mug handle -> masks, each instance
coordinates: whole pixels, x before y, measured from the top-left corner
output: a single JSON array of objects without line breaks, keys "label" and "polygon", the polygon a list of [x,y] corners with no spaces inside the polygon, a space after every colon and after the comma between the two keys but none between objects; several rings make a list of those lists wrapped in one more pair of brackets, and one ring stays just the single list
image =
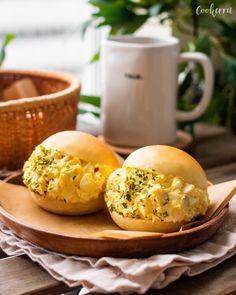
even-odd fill
[{"label": "mug handle", "polygon": [[185,52],[187,53],[183,53],[180,55],[180,59],[179,61],[180,63],[188,61],[197,62],[201,64],[203,68],[205,77],[205,81],[204,90],[202,97],[197,106],[191,111],[183,111],[177,110],[176,117],[177,121],[181,122],[194,120],[201,116],[206,110],[210,102],[213,90],[213,80],[214,82],[213,69],[212,64],[209,58],[205,54],[198,52]]}]

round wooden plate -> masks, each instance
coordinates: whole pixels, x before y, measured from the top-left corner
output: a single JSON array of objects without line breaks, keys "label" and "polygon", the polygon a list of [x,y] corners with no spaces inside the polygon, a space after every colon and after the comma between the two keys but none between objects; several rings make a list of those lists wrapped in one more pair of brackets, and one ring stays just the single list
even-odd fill
[{"label": "round wooden plate", "polygon": [[165,234],[159,237],[149,237],[124,240],[114,239],[106,239],[90,236],[94,233],[106,230],[120,230],[113,222],[110,217],[108,212],[104,210],[94,214],[78,217],[56,215],[45,211],[37,206],[33,202],[27,189],[18,185],[6,184],[7,188],[4,191],[0,189],[0,220],[18,236],[40,247],[58,252],[83,256],[100,257],[106,256],[115,257],[147,257],[155,254],[168,253],[173,253],[194,247],[210,238],[220,227],[228,212],[228,207],[225,207],[218,215],[207,222],[197,227],[179,232]]}]

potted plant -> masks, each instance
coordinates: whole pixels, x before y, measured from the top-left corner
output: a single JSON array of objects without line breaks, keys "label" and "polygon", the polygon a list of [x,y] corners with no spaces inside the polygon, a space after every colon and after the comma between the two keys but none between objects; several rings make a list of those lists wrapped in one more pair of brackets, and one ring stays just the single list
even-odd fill
[{"label": "potted plant", "polygon": [[[211,56],[215,67],[215,85],[212,100],[207,112],[199,120],[229,127],[236,135],[236,29],[235,12],[233,11],[236,7],[236,0],[231,0],[223,1],[215,0],[213,4],[211,0],[200,1],[192,0],[184,1],[180,0],[91,0],[88,2],[96,8],[96,10],[91,17],[84,25],[83,31],[85,32],[87,27],[92,25],[98,28],[105,26],[110,27],[110,34],[132,34],[138,30],[143,24],[151,18],[158,17],[160,23],[168,22],[172,28],[173,34],[183,41],[181,51],[199,51]],[[193,67],[185,64],[180,66],[181,79],[179,86],[178,105],[180,109],[188,110],[193,108],[201,96],[203,86],[203,75],[202,70],[199,66]],[[84,97],[85,101],[99,105],[99,98]],[[185,129],[191,127],[191,124],[182,124],[180,127]],[[92,61],[99,60],[99,53],[96,53]]]}]

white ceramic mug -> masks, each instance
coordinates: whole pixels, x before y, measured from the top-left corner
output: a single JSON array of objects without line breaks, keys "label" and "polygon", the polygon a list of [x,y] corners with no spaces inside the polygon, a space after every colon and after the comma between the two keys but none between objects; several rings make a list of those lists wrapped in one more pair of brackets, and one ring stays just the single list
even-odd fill
[{"label": "white ceramic mug", "polygon": [[[154,144],[170,144],[174,142],[176,138],[176,121],[188,121],[196,119],[203,114],[206,110],[210,101],[213,87],[213,71],[211,63],[208,57],[201,53],[195,52],[179,53],[179,40],[173,37],[163,38],[136,37],[134,36],[115,36],[103,41],[101,49],[102,83],[102,133],[105,140],[114,145],[132,147],[137,147]],[[199,103],[194,110],[187,112],[176,110],[177,98],[177,90],[178,64],[185,61],[201,63],[204,71],[205,81],[204,93]]]}]

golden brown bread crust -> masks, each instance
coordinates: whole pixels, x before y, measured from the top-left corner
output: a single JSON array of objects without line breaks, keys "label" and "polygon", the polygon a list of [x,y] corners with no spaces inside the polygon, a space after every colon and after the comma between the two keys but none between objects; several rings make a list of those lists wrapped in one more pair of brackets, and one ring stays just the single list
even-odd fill
[{"label": "golden brown bread crust", "polygon": [[103,195],[101,195],[97,198],[95,198],[91,199],[86,202],[66,203],[62,200],[60,200],[50,199],[46,197],[44,198],[40,196],[35,193],[31,192],[31,196],[38,206],[50,212],[63,215],[82,215],[87,214],[98,211],[99,210],[103,208],[105,204]]},{"label": "golden brown bread crust", "polygon": [[138,219],[125,217],[121,215],[114,211],[113,212],[109,212],[113,220],[117,225],[123,229],[127,230],[136,231],[144,231],[155,232],[166,233],[178,231],[180,228],[184,223],[184,222],[179,223],[181,222],[176,223],[172,222],[157,221],[153,222],[149,220]]},{"label": "golden brown bread crust", "polygon": [[89,134],[83,132],[77,131],[64,131],[55,134],[46,139],[42,144],[43,146],[60,150],[73,156],[76,156],[83,160],[87,162],[96,163],[110,166],[114,168],[120,167],[119,161],[116,155],[107,145],[97,138]]},{"label": "golden brown bread crust", "polygon": [[206,189],[208,184],[206,175],[204,171],[200,165],[195,159],[185,152],[179,149],[173,147],[162,145],[155,145],[151,146],[148,146],[137,150],[131,154],[124,162],[123,166],[140,168],[147,169],[155,169],[159,172],[166,175],[181,176],[187,183],[194,184],[197,188]]}]

